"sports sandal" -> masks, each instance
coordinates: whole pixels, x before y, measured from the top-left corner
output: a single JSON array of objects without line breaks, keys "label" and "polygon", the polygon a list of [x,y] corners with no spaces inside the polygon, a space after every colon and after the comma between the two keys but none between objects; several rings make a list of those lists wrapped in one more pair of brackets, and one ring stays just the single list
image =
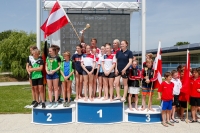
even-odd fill
[{"label": "sports sandal", "polygon": [[196,120],[190,120],[189,123],[196,123],[197,121],[198,120],[194,121]]},{"label": "sports sandal", "polygon": [[173,122],[178,123],[179,123],[179,121],[175,119],[171,119]]},{"label": "sports sandal", "polygon": [[168,125],[166,123],[162,122],[161,124],[166,127],[168,127]]},{"label": "sports sandal", "polygon": [[174,126],[174,124],[170,122],[166,122],[166,124],[168,124],[172,126]]}]

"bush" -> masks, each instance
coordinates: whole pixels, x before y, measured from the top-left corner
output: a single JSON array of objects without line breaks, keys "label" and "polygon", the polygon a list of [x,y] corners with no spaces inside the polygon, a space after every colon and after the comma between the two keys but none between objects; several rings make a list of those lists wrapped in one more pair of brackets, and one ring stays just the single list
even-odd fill
[{"label": "bush", "polygon": [[34,33],[29,33],[29,34],[23,31],[12,31],[8,37],[1,40],[0,43],[0,60],[2,63],[0,67],[0,71],[8,71],[12,72],[14,77],[17,78],[23,79],[27,78],[26,65],[26,61],[30,53],[29,50],[29,46],[31,45],[35,45],[36,43],[36,34]]}]

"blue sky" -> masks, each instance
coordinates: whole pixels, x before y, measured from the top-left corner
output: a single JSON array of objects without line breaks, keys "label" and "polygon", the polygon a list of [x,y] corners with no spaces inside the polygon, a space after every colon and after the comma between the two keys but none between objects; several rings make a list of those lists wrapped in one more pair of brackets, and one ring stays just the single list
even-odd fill
[{"label": "blue sky", "polygon": [[[146,11],[147,9],[146,16],[146,49],[157,48],[159,39],[162,41],[162,47],[166,47],[173,46],[176,42],[181,41],[187,41],[191,43],[200,43],[200,0],[146,0]],[[5,0],[1,2],[0,15],[0,32],[11,29],[19,30],[23,30],[27,32],[36,32],[36,0]],[[135,31],[134,36],[134,45],[136,45],[136,49],[133,51],[141,50],[141,41],[138,39],[141,33],[140,26],[141,26],[140,22],[140,13],[136,12],[134,16],[135,23],[134,27]],[[47,17],[46,12],[44,12],[43,19],[47,19],[44,17]],[[120,1],[116,0],[114,1]],[[127,0],[125,1],[131,1]],[[135,1],[137,0],[132,0]]]}]

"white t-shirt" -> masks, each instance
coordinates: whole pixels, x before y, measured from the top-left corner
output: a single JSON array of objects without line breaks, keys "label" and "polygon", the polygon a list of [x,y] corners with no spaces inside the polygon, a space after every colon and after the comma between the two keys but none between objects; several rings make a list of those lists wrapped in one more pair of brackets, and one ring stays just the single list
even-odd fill
[{"label": "white t-shirt", "polygon": [[[111,69],[112,65],[116,63],[116,59],[115,55],[110,54],[112,55],[107,55],[105,54],[102,60],[103,63],[104,61],[104,67],[106,71],[109,71]],[[113,70],[110,72],[114,72],[114,68]]]},{"label": "white t-shirt", "polygon": [[180,80],[181,79],[175,79],[171,78],[173,79],[170,81],[174,83],[173,94],[175,95],[179,95],[180,93],[180,89],[182,88],[182,84]]},{"label": "white t-shirt", "polygon": [[102,61],[102,60],[104,56],[105,55],[101,55],[99,54],[98,66],[99,65],[100,65],[99,72],[101,72],[102,74],[103,70],[101,65]]},{"label": "white t-shirt", "polygon": [[96,62],[95,56],[92,54],[83,54],[82,58],[81,59],[81,63],[82,61],[85,66],[89,66],[93,67],[93,62]]}]

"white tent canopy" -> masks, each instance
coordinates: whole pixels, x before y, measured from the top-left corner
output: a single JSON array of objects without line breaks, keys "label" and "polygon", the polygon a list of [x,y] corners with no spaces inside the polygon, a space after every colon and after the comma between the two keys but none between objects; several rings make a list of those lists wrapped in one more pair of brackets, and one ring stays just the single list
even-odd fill
[{"label": "white tent canopy", "polygon": [[[139,3],[137,2],[112,2],[92,1],[60,1],[60,2],[63,7],[63,8],[67,8],[69,10],[88,10],[86,11],[95,10],[101,10],[99,11],[106,10],[123,10],[131,12],[140,10],[139,9]],[[56,1],[45,1],[44,4],[44,8],[50,10],[53,6],[55,2]]]}]

